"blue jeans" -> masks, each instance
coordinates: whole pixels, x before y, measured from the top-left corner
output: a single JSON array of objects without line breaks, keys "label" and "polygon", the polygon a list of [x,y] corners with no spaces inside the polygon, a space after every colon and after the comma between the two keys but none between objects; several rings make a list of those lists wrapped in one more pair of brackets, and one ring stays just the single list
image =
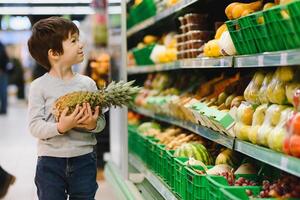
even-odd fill
[{"label": "blue jeans", "polygon": [[91,153],[76,157],[68,158],[51,157],[45,156],[38,157],[35,180],[35,183],[37,187],[37,192],[39,200],[66,200],[69,195],[69,200],[94,200],[95,195],[98,188],[98,185],[96,181],[97,168],[96,161],[96,152]]},{"label": "blue jeans", "polygon": [[8,79],[6,74],[0,72],[0,113],[6,113],[7,111],[7,93]]}]

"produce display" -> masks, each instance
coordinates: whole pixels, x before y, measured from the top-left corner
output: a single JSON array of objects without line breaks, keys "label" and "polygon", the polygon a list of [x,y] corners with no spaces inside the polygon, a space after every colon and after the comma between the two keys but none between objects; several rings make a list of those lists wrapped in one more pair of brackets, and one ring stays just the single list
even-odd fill
[{"label": "produce display", "polygon": [[[136,24],[156,14],[149,22],[156,25],[137,26],[128,32],[127,41],[130,49],[127,55],[129,67],[138,67],[129,71],[128,79],[138,77],[139,82],[144,81],[143,86],[134,99],[135,106],[128,113],[129,150],[140,158],[150,170],[154,172],[180,200],[199,200],[230,199],[234,200],[251,199],[300,199],[299,175],[300,141],[300,71],[297,56],[300,45],[300,25],[299,21],[300,11],[300,0],[283,0],[238,2],[234,1],[222,3],[207,1],[191,2],[187,1],[137,0],[128,8],[129,15]],[[178,5],[166,12],[160,13],[179,2],[186,3],[182,8]],[[164,190],[158,192],[165,197]],[[137,15],[145,12],[143,17]],[[229,65],[233,68],[222,68]],[[143,112],[145,116],[137,115]],[[148,66],[142,70],[141,66]],[[233,62],[228,64],[229,59]]]},{"label": "produce display", "polygon": [[97,105],[101,108],[104,108],[112,106],[120,106],[129,105],[132,101],[134,96],[139,92],[140,88],[138,87],[133,87],[132,85],[135,81],[127,82],[121,81],[116,83],[112,82],[105,88],[101,89],[96,92],[80,91],[69,93],[63,96],[58,98],[54,103],[52,112],[57,121],[59,119],[62,112],[67,108],[68,108],[67,114],[71,114],[75,109],[77,105],[81,105],[84,103],[89,103],[93,111]]}]

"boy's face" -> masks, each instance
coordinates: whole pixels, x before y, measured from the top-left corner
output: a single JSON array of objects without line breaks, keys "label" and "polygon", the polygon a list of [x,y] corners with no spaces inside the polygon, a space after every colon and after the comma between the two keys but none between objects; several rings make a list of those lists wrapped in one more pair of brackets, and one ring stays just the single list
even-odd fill
[{"label": "boy's face", "polygon": [[72,66],[73,64],[77,64],[83,61],[84,56],[83,49],[83,45],[79,40],[79,36],[77,33],[73,34],[70,33],[68,39],[64,41],[63,42],[62,44],[64,53],[61,56],[61,60],[65,65],[69,65]]}]

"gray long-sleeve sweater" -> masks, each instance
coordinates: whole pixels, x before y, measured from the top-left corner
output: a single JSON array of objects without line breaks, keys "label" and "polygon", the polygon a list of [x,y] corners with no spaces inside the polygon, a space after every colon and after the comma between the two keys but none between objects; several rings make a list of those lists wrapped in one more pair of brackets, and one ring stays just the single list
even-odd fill
[{"label": "gray long-sleeve sweater", "polygon": [[98,90],[95,83],[91,78],[76,73],[73,78],[69,80],[63,80],[52,76],[47,73],[46,74],[32,82],[30,87],[28,115],[29,119],[29,128],[32,135],[38,139],[38,156],[68,157],[73,157],[83,155],[93,151],[93,147],[97,142],[94,133],[98,133],[104,129],[105,125],[105,120],[103,115],[100,116],[97,122],[97,127],[91,132],[72,129],[64,134],[59,134],[54,116],[51,114],[52,106],[56,99],[70,92],[77,91],[93,91]]}]

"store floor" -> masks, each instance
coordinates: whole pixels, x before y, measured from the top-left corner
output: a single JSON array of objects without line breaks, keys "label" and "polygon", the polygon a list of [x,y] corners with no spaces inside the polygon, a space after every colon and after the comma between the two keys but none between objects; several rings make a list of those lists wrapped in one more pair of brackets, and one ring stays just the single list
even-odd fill
[{"label": "store floor", "polygon": [[[14,185],[10,187],[9,191],[4,200],[37,200],[36,189],[34,183],[34,178],[36,159],[36,139],[31,136],[27,127],[27,111],[26,102],[10,101],[9,111],[7,115],[0,115],[0,165],[9,172],[15,175],[17,179]],[[103,180],[99,181],[99,188],[96,196],[96,200],[112,200],[117,199],[113,196],[113,192],[109,184]]]}]

